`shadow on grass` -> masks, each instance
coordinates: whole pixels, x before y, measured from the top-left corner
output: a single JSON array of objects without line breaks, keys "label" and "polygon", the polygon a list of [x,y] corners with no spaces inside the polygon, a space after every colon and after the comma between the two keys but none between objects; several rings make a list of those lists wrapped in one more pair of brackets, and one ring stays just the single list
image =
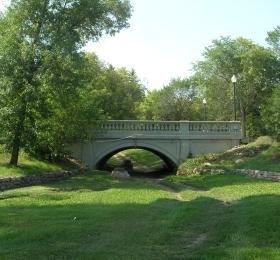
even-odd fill
[{"label": "shadow on grass", "polygon": [[102,191],[114,188],[119,189],[144,189],[142,188],[153,190],[163,190],[158,184],[167,186],[175,191],[180,192],[185,190],[202,191],[207,191],[217,187],[233,186],[243,184],[271,183],[271,181],[261,180],[246,176],[230,174],[223,174],[187,176],[178,176],[170,175],[161,180],[155,181],[151,177],[151,181],[147,181],[147,176],[138,176],[137,173],[134,177],[127,179],[119,179],[111,177],[110,173],[105,171],[90,170],[80,175],[71,178],[67,180],[63,180],[48,184],[44,184],[44,185],[57,192],[86,191]]},{"label": "shadow on grass", "polygon": [[152,184],[148,184],[141,180],[132,178],[126,179],[120,179],[111,177],[110,173],[105,171],[92,171],[90,170],[85,173],[81,175],[73,177],[70,179],[47,185],[50,188],[54,191],[60,192],[79,191],[102,191],[115,188],[118,189],[143,189],[143,184],[145,189],[161,190],[160,188]]},{"label": "shadow on grass", "polygon": [[206,191],[212,189],[212,188],[228,186],[244,184],[263,183],[271,183],[271,181],[266,180],[262,180],[247,176],[236,174],[205,174],[203,175],[181,176],[169,176],[162,180],[161,183],[171,187],[177,191],[182,191],[190,187],[195,188],[199,190]]},{"label": "shadow on grass", "polygon": [[64,204],[53,205],[49,202],[40,205],[34,204],[25,206],[21,203],[1,206],[0,217],[1,230],[0,235],[0,258],[9,259],[37,259],[39,254],[44,259],[57,258],[66,259],[226,259],[230,258],[241,259],[280,259],[280,241],[279,237],[280,231],[279,217],[280,213],[280,195],[261,195],[248,197],[230,205],[225,205],[221,201],[207,197],[200,197],[190,201],[181,201],[169,199],[159,199],[147,204],[135,203],[110,203],[90,202],[86,203],[69,201]]},{"label": "shadow on grass", "polygon": [[[161,188],[151,181],[147,182],[145,178],[139,178],[136,174],[136,178],[124,179],[119,179],[111,177],[109,172],[103,171],[89,171],[84,174],[74,177],[70,179],[47,185],[54,190],[62,192],[85,190],[92,191],[102,191],[113,188],[124,189],[130,188],[131,189],[142,189],[144,184],[146,189],[161,190]],[[178,192],[186,190],[203,191],[207,191],[217,187],[223,187],[227,186],[255,184],[262,183],[271,183],[271,181],[257,179],[252,177],[235,174],[217,174],[211,175],[205,174],[207,175],[189,176],[177,176],[171,175],[161,180],[159,184],[167,186]]]},{"label": "shadow on grass", "polygon": [[10,165],[11,164],[1,164],[0,167],[1,167],[1,171],[5,172],[6,171],[16,174],[20,174],[22,176],[33,174],[42,173],[49,171],[53,171],[58,170],[56,167],[40,166],[34,165],[30,165],[20,164],[18,167]]},{"label": "shadow on grass", "polygon": [[37,174],[49,172],[59,172],[65,170],[76,169],[80,166],[73,162],[69,161],[62,161],[54,163],[51,163],[47,161],[41,161],[31,158],[23,158],[17,167],[15,166],[10,165],[9,163],[3,162],[0,163],[0,178],[3,177],[3,178],[8,177],[26,176],[32,174]]}]

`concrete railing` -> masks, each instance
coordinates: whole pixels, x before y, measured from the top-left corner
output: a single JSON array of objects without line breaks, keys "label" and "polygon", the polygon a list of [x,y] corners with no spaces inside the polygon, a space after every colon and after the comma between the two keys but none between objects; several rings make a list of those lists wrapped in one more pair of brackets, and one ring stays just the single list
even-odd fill
[{"label": "concrete railing", "polygon": [[233,136],[237,138],[241,138],[241,127],[240,122],[236,121],[153,121],[119,120],[111,120],[107,121],[101,121],[98,123],[98,127],[102,133],[110,135],[110,134],[117,135],[123,133],[140,133],[144,135],[174,135],[183,137],[190,136]]},{"label": "concrete railing", "polygon": [[99,127],[103,130],[108,131],[142,131],[146,132],[153,131],[167,131],[176,132],[180,131],[180,122],[174,121],[143,121],[123,120],[112,120],[108,121],[104,121],[99,123]]}]

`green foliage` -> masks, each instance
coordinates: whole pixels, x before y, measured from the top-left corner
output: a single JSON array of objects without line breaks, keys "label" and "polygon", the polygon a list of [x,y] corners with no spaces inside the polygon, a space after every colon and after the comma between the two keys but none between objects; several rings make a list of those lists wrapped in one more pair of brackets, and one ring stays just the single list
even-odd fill
[{"label": "green foliage", "polygon": [[115,155],[109,159],[107,163],[109,166],[113,166],[113,167],[122,165],[124,158],[128,158],[132,160],[133,162],[133,166],[144,167],[146,167],[160,169],[164,168],[165,164],[160,157],[149,151],[142,149],[129,149],[121,152]]},{"label": "green foliage", "polygon": [[99,91],[103,91],[104,95],[100,98],[99,102],[103,110],[105,117],[109,119],[125,120],[138,118],[138,109],[140,102],[142,102],[145,96],[145,88],[140,82],[134,70],[129,71],[124,68],[116,69],[111,66],[103,67],[102,75],[102,79],[98,86],[96,82],[92,82],[93,86]]},{"label": "green foliage", "polygon": [[196,169],[200,168],[204,165],[202,164],[208,161],[208,157],[206,156],[197,156],[199,157],[190,158],[185,161],[185,162],[180,165],[177,171],[177,175],[191,175],[196,173]]},{"label": "green foliage", "polygon": [[268,134],[273,136],[277,139],[280,140],[280,89],[280,85],[277,85],[277,86],[274,90],[272,95],[267,101],[263,109],[262,114],[262,118],[265,125],[265,128]]},{"label": "green foliage", "polygon": [[247,147],[263,148],[267,148],[273,145],[274,144],[274,140],[269,136],[261,136],[259,137],[258,137],[255,141],[248,144]]},{"label": "green foliage", "polygon": [[141,106],[142,118],[152,120],[150,119],[159,120],[196,120],[201,117],[200,113],[200,108],[198,104],[200,100],[199,99],[198,92],[196,87],[190,79],[173,79],[169,84],[160,90],[155,90],[149,93]]},{"label": "green foliage", "polygon": [[67,170],[72,169],[77,167],[78,166],[68,161],[62,161],[54,163],[52,163],[45,161],[39,160],[30,156],[23,152],[20,153],[18,167],[15,167],[8,164],[9,160],[9,156],[0,146],[0,178],[11,177],[16,177],[25,176],[31,174],[36,174],[50,172],[60,172],[67,169]]},{"label": "green foliage", "polygon": [[223,37],[218,40],[214,40],[212,45],[207,48],[204,53],[204,61],[201,61],[194,65],[195,72],[194,79],[201,90],[203,94],[207,98],[209,106],[209,116],[211,119],[226,120],[232,119],[233,96],[232,85],[230,81],[233,74],[237,75],[236,91],[237,97],[238,118],[240,118],[242,123],[242,129],[245,136],[247,133],[252,136],[264,134],[260,115],[262,107],[270,96],[274,87],[279,81],[279,73],[280,63],[273,51],[258,45],[247,39],[240,38],[234,39],[227,37]]},{"label": "green foliage", "polygon": [[84,137],[92,125],[88,120],[96,111],[95,106],[89,112],[90,101],[85,99],[84,81],[86,64],[84,54],[81,50],[88,40],[97,40],[105,33],[113,35],[128,25],[127,21],[130,16],[131,7],[128,1],[115,0],[109,1],[72,0],[68,1],[62,0],[12,0],[9,8],[0,19],[0,106],[1,138],[12,152],[11,164],[17,164],[20,147],[25,147],[29,151],[39,152],[55,155],[60,153],[65,141],[71,141],[78,136]]},{"label": "green foliage", "polygon": [[160,99],[160,92],[157,90],[153,90],[148,92],[143,101],[140,105],[139,109],[141,114],[140,119],[145,120],[159,120],[160,118],[159,114],[161,110],[160,109],[159,101]]},{"label": "green foliage", "polygon": [[279,58],[280,54],[280,27],[279,25],[273,30],[268,32],[268,36],[267,36],[266,40],[273,49],[278,56]]}]

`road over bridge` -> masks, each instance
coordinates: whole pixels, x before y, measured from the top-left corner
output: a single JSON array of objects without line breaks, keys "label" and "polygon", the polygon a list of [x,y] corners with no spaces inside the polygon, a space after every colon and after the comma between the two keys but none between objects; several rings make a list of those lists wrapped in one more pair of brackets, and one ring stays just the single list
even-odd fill
[{"label": "road over bridge", "polygon": [[119,152],[131,148],[142,148],[153,152],[159,156],[169,165],[177,166],[185,160],[191,155],[194,156],[223,151],[239,144],[242,137],[241,132],[240,122],[236,121],[142,121],[120,120],[113,120],[111,121],[103,121],[98,123],[98,130],[95,130],[95,138],[91,141],[86,142],[73,145],[70,149],[74,158],[78,159],[87,165],[92,168],[98,168],[106,162],[110,157]]}]

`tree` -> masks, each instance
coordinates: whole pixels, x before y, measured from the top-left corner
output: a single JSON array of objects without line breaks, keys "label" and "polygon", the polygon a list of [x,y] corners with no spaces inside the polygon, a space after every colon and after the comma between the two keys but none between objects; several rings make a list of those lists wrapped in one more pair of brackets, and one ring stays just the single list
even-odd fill
[{"label": "tree", "polygon": [[75,142],[89,140],[94,138],[92,128],[97,120],[112,119],[137,119],[139,114],[138,110],[139,104],[144,98],[144,88],[139,82],[135,72],[124,69],[114,69],[110,64],[109,66],[100,61],[94,53],[86,53],[83,62],[83,67],[74,72],[77,86],[78,82],[81,86],[74,95],[67,98],[63,98],[49,99],[48,108],[48,112],[36,120],[36,135],[32,136],[25,148],[30,154],[49,160],[63,157],[67,152],[67,144]]},{"label": "tree", "polygon": [[267,133],[265,133],[276,137],[279,141],[280,137],[280,89],[280,85],[277,85],[277,86],[274,90],[272,95],[267,101],[262,111],[262,117]]},{"label": "tree", "polygon": [[153,91],[148,91],[143,101],[140,105],[139,107],[140,113],[140,119],[143,120],[160,120],[159,112],[160,110],[159,102],[160,98],[160,91],[158,90],[151,90]]},{"label": "tree", "polygon": [[157,91],[157,90],[150,92],[146,98],[145,102],[142,105],[142,114],[145,119],[170,120],[195,120],[200,119],[198,102],[199,98],[199,94],[195,85],[193,85],[193,81],[189,79],[173,79],[169,84],[162,89]]},{"label": "tree", "polygon": [[280,26],[278,26],[273,30],[268,32],[268,36],[267,36],[266,40],[278,57],[280,57]]},{"label": "tree", "polygon": [[[271,94],[275,85],[279,80],[279,61],[272,51],[256,44],[247,39],[239,38],[234,40],[227,37],[223,37],[218,40],[214,40],[212,45],[206,49],[203,55],[204,61],[199,62],[194,66],[196,82],[201,88],[204,94],[210,102],[211,106],[212,114],[218,115],[218,119],[227,121],[232,113],[233,96],[232,87],[230,80],[233,74],[237,75],[238,80],[236,84],[237,90],[237,98],[239,110],[239,115],[241,119],[243,135],[246,136],[248,128],[250,135],[259,134],[260,121],[261,119],[260,114],[261,106]],[[252,119],[248,122],[246,119]]]},{"label": "tree", "polygon": [[1,112],[0,110],[1,134],[5,138],[5,142],[11,150],[11,164],[17,165],[20,147],[24,147],[30,139],[29,136],[36,136],[36,125],[40,117],[47,117],[48,113],[52,113],[52,108],[56,106],[58,111],[63,109],[63,105],[73,101],[78,95],[82,73],[80,73],[84,60],[84,55],[81,49],[88,40],[97,40],[104,33],[113,35],[128,25],[127,21],[130,16],[131,7],[128,1],[114,0],[109,1],[93,0],[12,0],[9,9],[0,17],[0,84],[1,88],[0,92]]},{"label": "tree", "polygon": [[138,109],[139,105],[143,100],[145,96],[145,88],[140,82],[134,70],[129,71],[124,68],[116,69],[111,65],[104,69],[103,78],[101,82],[100,90],[102,90],[105,95],[101,98],[102,106],[104,113],[108,119],[126,120],[131,119],[137,119],[139,113]]}]

